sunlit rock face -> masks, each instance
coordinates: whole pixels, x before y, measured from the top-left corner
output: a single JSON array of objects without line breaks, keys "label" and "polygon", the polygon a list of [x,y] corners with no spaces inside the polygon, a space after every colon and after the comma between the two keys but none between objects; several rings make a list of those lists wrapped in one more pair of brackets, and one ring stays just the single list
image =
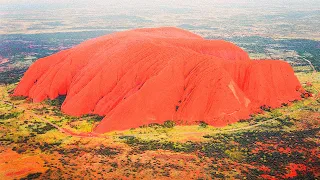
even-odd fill
[{"label": "sunlit rock face", "polygon": [[300,98],[300,93],[296,90],[301,86],[289,64],[283,61],[275,60],[251,60],[246,52],[232,43],[220,40],[207,40],[195,34],[181,29],[165,27],[166,28],[140,29],[120,32],[89,40],[72,48],[38,60],[28,70],[14,91],[14,95],[31,97],[36,103],[48,98],[53,99],[61,95],[67,95],[62,107],[62,111],[70,115],[79,116],[85,114],[96,114],[105,116],[98,126],[94,128],[94,132],[99,133],[138,127],[142,125],[153,123],[162,123],[167,120],[172,120],[181,124],[193,124],[202,121],[214,126],[223,126],[248,117],[262,106],[279,107],[283,103],[287,103]]}]

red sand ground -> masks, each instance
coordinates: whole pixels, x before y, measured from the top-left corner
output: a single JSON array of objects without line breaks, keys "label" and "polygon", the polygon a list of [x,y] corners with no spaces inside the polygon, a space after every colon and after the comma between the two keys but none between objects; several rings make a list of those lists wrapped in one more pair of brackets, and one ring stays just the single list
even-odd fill
[{"label": "red sand ground", "polygon": [[46,171],[46,168],[42,167],[44,166],[44,162],[39,155],[37,156],[27,156],[21,155],[10,149],[11,150],[3,150],[1,147],[0,156],[0,179],[18,179],[26,176],[33,173],[42,172],[42,173]]},{"label": "red sand ground", "polygon": [[300,99],[300,92],[297,91],[301,86],[289,64],[283,61],[273,60],[250,60],[248,54],[240,48],[233,44],[222,40],[208,40],[185,30],[174,28],[155,28],[153,29],[139,29],[116,33],[87,41],[75,47],[38,60],[28,70],[15,90],[14,95],[19,96],[27,96],[38,102],[48,98],[53,99],[60,95],[68,94],[62,106],[62,111],[70,115],[78,116],[92,113],[106,116],[94,130],[95,133],[102,133],[114,130],[122,130],[152,123],[162,123],[167,120],[173,120],[182,124],[193,124],[200,121],[216,126],[223,126],[248,117],[252,113],[257,112],[263,104],[274,108],[293,100]]}]

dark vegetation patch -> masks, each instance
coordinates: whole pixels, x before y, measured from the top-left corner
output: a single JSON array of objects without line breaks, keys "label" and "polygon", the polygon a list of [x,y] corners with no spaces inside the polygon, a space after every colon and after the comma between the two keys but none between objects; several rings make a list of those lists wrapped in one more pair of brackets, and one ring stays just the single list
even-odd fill
[{"label": "dark vegetation patch", "polygon": [[105,117],[103,116],[102,116],[91,114],[86,114],[88,115],[84,115],[80,117],[83,118],[87,119],[87,121],[92,122],[98,122],[103,121],[101,120]]},{"label": "dark vegetation patch", "polygon": [[[27,98],[23,96],[12,96],[11,95],[10,100],[15,101],[24,100]],[[14,89],[12,89],[12,90],[7,93],[12,94]]]},{"label": "dark vegetation patch", "polygon": [[147,125],[143,125],[139,127],[142,128],[150,127],[155,129],[164,128],[172,128],[177,124],[173,121],[171,120],[166,120],[163,124],[153,123]]},{"label": "dark vegetation patch", "polygon": [[271,107],[266,105],[264,105],[259,108],[264,111],[271,112]]},{"label": "dark vegetation patch", "polygon": [[41,108],[34,108],[33,110],[36,114],[41,115],[47,114],[50,113],[49,109],[47,107],[43,107]]},{"label": "dark vegetation patch", "polygon": [[30,124],[27,126],[29,130],[32,130],[30,131],[38,134],[44,134],[49,131],[55,129],[55,127],[47,123],[37,122],[33,122],[35,123]]},{"label": "dark vegetation patch", "polygon": [[20,179],[21,180],[29,180],[38,179],[41,175],[43,173],[38,172],[40,173],[34,173],[30,174],[25,177]]},{"label": "dark vegetation patch", "polygon": [[4,138],[0,137],[0,146],[4,146],[3,147],[11,145],[14,141],[8,138]]},{"label": "dark vegetation patch", "polygon": [[19,115],[20,115],[24,112],[10,112],[6,113],[0,114],[0,120],[4,120],[11,119],[19,117]]},{"label": "dark vegetation patch", "polygon": [[53,151],[57,151],[59,148],[59,144],[60,146],[62,142],[58,142],[50,143],[50,144],[46,142],[42,143],[37,143],[38,147],[40,148],[42,152],[48,152],[52,153]]},{"label": "dark vegetation patch", "polygon": [[58,97],[52,100],[49,100],[51,99],[46,100],[46,103],[51,106],[54,106],[60,108],[64,101],[66,97],[66,95],[59,95]]},{"label": "dark vegetation patch", "polygon": [[22,67],[24,68],[18,68],[10,70],[7,70],[0,72],[0,84],[11,84],[19,82],[20,79],[23,75],[27,69],[27,67]]},{"label": "dark vegetation patch", "polygon": [[94,152],[99,155],[111,157],[119,154],[120,152],[119,150],[114,148],[106,147],[104,145],[100,145],[99,149],[98,149]]},{"label": "dark vegetation patch", "polygon": [[[225,158],[229,158],[235,162],[247,164],[253,164],[258,167],[263,165],[269,167],[271,170],[270,174],[276,176],[287,173],[286,166],[290,163],[294,163],[305,164],[306,166],[313,167],[317,166],[316,163],[320,161],[319,157],[314,157],[308,150],[317,148],[318,146],[315,142],[306,140],[308,139],[306,138],[315,137],[320,128],[306,130],[289,132],[281,131],[259,131],[237,132],[230,134],[216,134],[212,136],[208,135],[204,136],[210,141],[206,142],[189,142],[183,143],[163,141],[153,140],[144,140],[131,136],[121,136],[120,139],[133,148],[132,152],[139,153],[149,150],[169,150],[174,152],[195,153],[200,158],[204,157],[213,158],[217,160]],[[250,172],[243,173],[249,178],[257,179],[265,172],[255,169],[250,169]],[[278,150],[275,146],[291,149],[290,153],[285,153]],[[212,178],[222,178],[223,176],[215,171],[212,175]],[[251,152],[251,150],[257,148],[263,148],[255,153]],[[281,119],[277,119],[285,124],[289,122],[286,122],[287,118]],[[261,142],[262,146],[264,143],[267,147],[261,147],[256,143]],[[308,171],[310,175],[312,171]],[[304,172],[305,175],[308,172]]]},{"label": "dark vegetation patch", "polygon": [[98,155],[110,157],[114,157],[120,153],[121,152],[119,149],[103,146],[105,145],[100,145],[99,147],[94,149],[95,148],[80,148],[76,147],[70,148],[60,148],[57,146],[55,146],[59,144],[55,144],[53,145],[51,144],[47,144],[47,147],[52,146],[50,147],[54,146],[57,152],[62,155],[68,155],[77,156],[81,153],[83,152],[88,153],[92,153]]},{"label": "dark vegetation patch", "polygon": [[13,147],[12,150],[15,151],[20,154],[26,152],[27,149],[23,147]]},{"label": "dark vegetation patch", "polygon": [[196,149],[197,144],[190,141],[183,143],[174,142],[166,141],[153,140],[149,141],[143,140],[136,138],[133,136],[121,136],[118,138],[126,140],[124,142],[131,146],[132,147],[137,151],[156,150],[161,149],[166,150],[170,150],[176,152],[182,152],[189,153],[194,152],[197,148]]},{"label": "dark vegetation patch", "polygon": [[205,122],[204,121],[200,121],[199,124],[200,127],[205,128],[209,125]]},{"label": "dark vegetation patch", "polygon": [[168,128],[173,128],[176,124],[174,121],[168,120],[164,122],[163,127]]},{"label": "dark vegetation patch", "polygon": [[276,118],[277,121],[283,126],[288,126],[289,127],[294,125],[294,122],[292,122],[290,117],[287,116],[283,118]]}]

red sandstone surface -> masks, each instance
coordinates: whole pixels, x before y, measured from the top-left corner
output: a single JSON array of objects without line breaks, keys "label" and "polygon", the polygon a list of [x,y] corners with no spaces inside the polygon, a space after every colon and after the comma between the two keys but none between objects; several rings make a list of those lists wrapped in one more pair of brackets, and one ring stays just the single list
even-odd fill
[{"label": "red sandstone surface", "polygon": [[94,130],[95,133],[102,133],[115,130],[122,130],[152,123],[162,123],[167,120],[172,120],[182,124],[192,124],[202,121],[214,126],[224,126],[242,119],[248,118],[250,114],[259,111],[260,107],[264,105],[274,108],[294,100],[300,99],[300,92],[296,90],[301,86],[290,65],[284,61],[276,60],[251,60],[246,52],[232,43],[221,40],[207,40],[193,33],[178,28],[155,28],[151,29],[139,29],[115,33],[87,41],[75,47],[38,60],[28,70],[14,91],[14,95],[31,97],[36,103],[48,98],[53,99],[61,95],[67,95],[62,107],[62,111],[70,115],[79,116],[85,114],[98,114],[105,117]]}]

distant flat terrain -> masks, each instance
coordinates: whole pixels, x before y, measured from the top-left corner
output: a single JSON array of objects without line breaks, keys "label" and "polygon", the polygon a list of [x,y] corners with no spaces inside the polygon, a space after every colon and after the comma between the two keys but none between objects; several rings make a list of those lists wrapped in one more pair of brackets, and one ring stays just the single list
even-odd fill
[{"label": "distant flat terrain", "polygon": [[194,1],[140,1],[134,0],[129,3],[121,1],[101,1],[89,4],[78,2],[77,3],[67,2],[50,4],[40,3],[24,3],[4,5],[0,6],[0,34],[30,34],[41,33],[64,32],[91,31],[98,30],[117,31],[145,27],[173,26],[191,30],[203,36],[208,35],[227,37],[238,36],[259,36],[277,38],[286,38],[312,39],[319,40],[320,36],[317,30],[320,25],[320,8],[318,0],[300,1],[296,0],[286,1],[280,1],[272,0],[268,1],[256,0],[258,1],[232,0],[224,1],[218,0],[206,1],[208,0]]}]

